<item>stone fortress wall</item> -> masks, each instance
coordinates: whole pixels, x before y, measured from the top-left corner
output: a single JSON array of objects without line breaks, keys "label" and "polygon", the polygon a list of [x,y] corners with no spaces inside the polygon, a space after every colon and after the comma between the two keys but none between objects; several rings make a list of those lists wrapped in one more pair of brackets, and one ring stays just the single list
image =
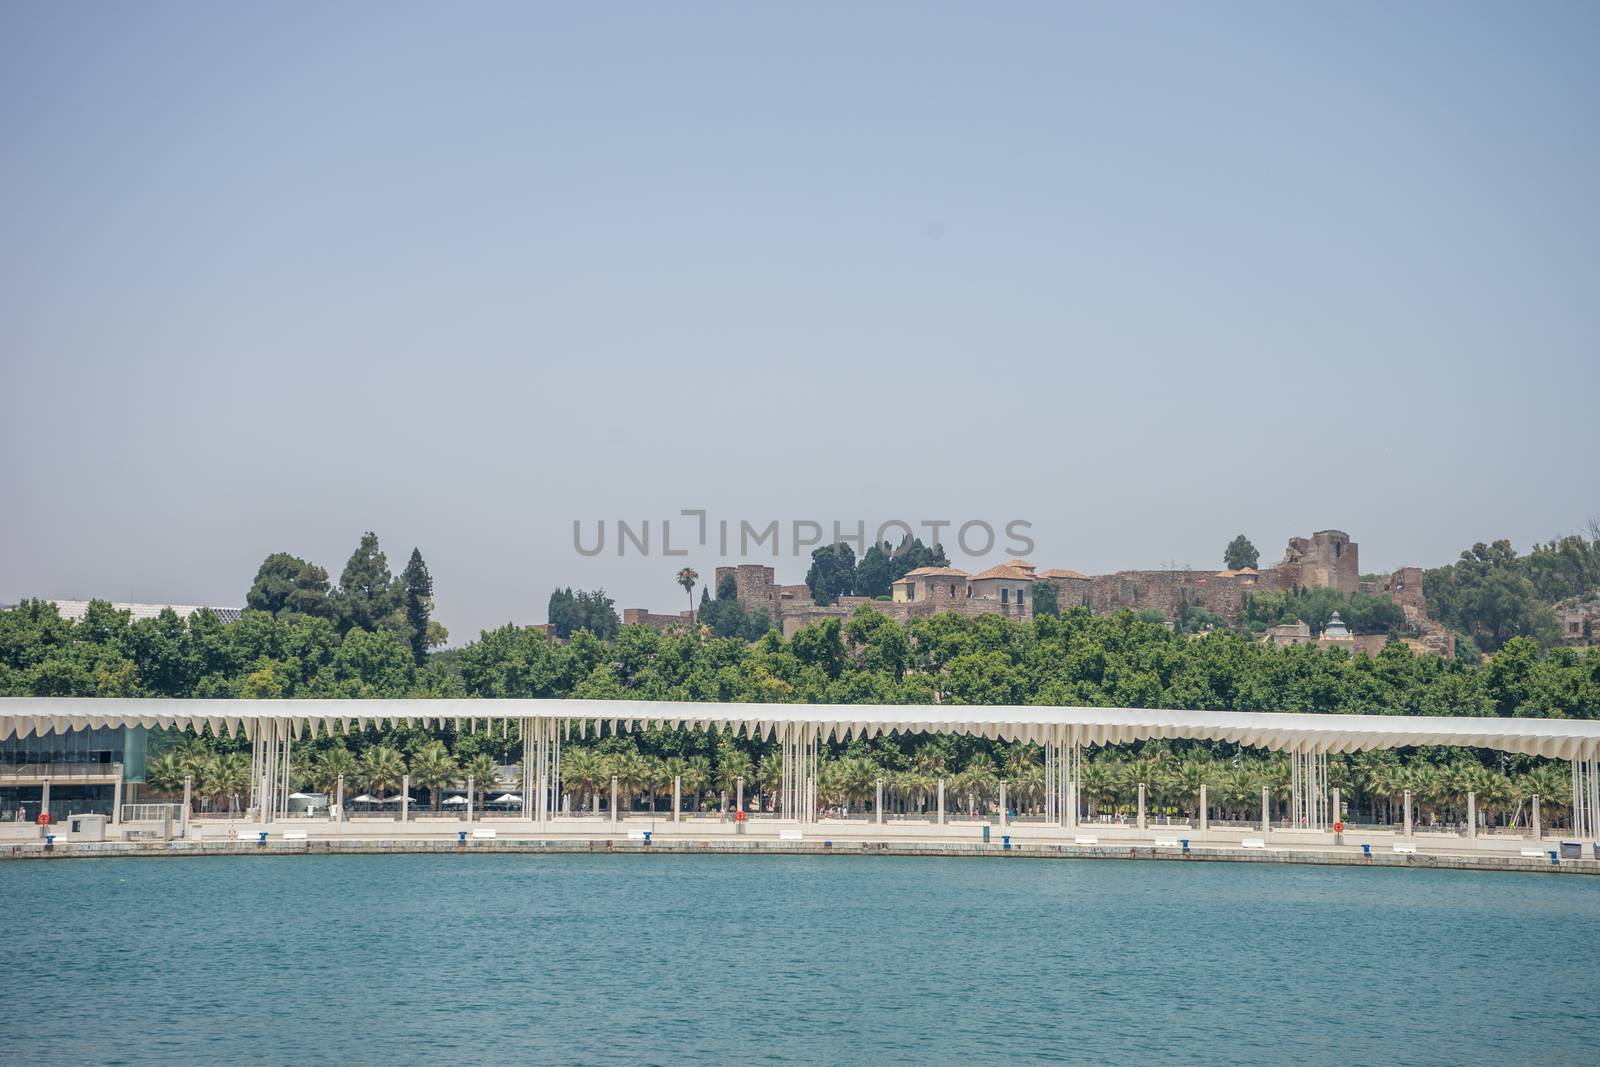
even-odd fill
[{"label": "stone fortress wall", "polygon": [[[1243,612],[1245,596],[1257,592],[1329,587],[1349,595],[1357,591],[1392,598],[1404,611],[1408,626],[1423,636],[1414,644],[1440,654],[1453,654],[1454,637],[1427,616],[1420,567],[1403,567],[1381,582],[1361,582],[1358,545],[1343,531],[1329,529],[1290,539],[1282,559],[1271,568],[1211,571],[1190,569],[1130,570],[1094,576],[1059,570],[1038,571],[1027,561],[1010,561],[975,576],[954,568],[923,568],[895,582],[895,595],[889,600],[848,596],[829,606],[816,605],[805,585],[780,585],[772,565],[749,563],[716,567],[713,590],[731,574],[738,600],[745,611],[766,611],[787,638],[812,623],[831,618],[846,619],[864,604],[902,622],[951,610],[970,617],[992,613],[1020,619],[1033,617],[1032,587],[1043,580],[1054,584],[1062,611],[1081,605],[1098,614],[1153,610],[1172,620],[1186,603],[1233,621]],[[687,612],[665,616],[638,609],[625,609],[622,621],[661,628],[687,622]],[[1361,651],[1382,646],[1383,638],[1357,638]],[[1299,635],[1285,635],[1279,643],[1299,643]]]}]

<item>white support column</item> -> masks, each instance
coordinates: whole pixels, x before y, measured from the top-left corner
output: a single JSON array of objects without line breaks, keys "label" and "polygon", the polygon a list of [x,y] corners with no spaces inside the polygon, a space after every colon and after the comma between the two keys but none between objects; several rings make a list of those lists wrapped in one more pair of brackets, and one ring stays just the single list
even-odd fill
[{"label": "white support column", "polygon": [[[192,797],[192,776],[186,775],[184,779],[184,791],[183,808],[181,814],[181,831],[180,836],[187,841]],[[48,779],[46,779],[44,792],[46,807],[48,804]]]},{"label": "white support column", "polygon": [[1199,790],[1198,829],[1202,834],[1208,831],[1208,788],[1206,783],[1201,783]]},{"label": "white support column", "polygon": [[745,781],[743,776],[736,776],[736,793],[735,812],[744,811],[744,795]]},{"label": "white support column", "polygon": [[1541,799],[1538,794],[1534,794],[1531,799],[1531,826],[1533,839],[1537,844],[1542,838],[1541,805]]},{"label": "white support column", "polygon": [[1270,787],[1263,785],[1261,793],[1261,809],[1262,835],[1264,839],[1271,833]]},{"label": "white support column", "polygon": [[1139,781],[1137,793],[1137,828],[1141,831],[1146,830],[1146,783]]},{"label": "white support column", "polygon": [[1412,836],[1412,808],[1413,802],[1411,790],[1405,790],[1403,796],[1403,836],[1408,839]]},{"label": "white support column", "polygon": [[345,801],[345,784],[344,777],[342,774],[337,777],[337,788],[338,822],[342,823],[346,821]]},{"label": "white support column", "polygon": [[999,825],[1003,830],[1008,824],[1008,793],[1006,780],[1002,779],[999,784]]},{"label": "white support column", "polygon": [[1469,839],[1477,837],[1477,821],[1476,794],[1472,791],[1467,792],[1467,828],[1466,835]]},{"label": "white support column", "polygon": [[119,765],[117,778],[114,783],[113,790],[113,811],[111,817],[111,825],[116,826],[121,824],[121,815],[123,783],[120,765]]},{"label": "white support column", "polygon": [[885,782],[883,778],[879,777],[876,781],[876,796],[875,819],[876,823],[880,825],[884,822],[883,800]]},{"label": "white support column", "polygon": [[1342,799],[1341,790],[1336,787],[1331,790],[1330,824],[1334,822],[1342,821]]},{"label": "white support column", "polygon": [[613,824],[619,823],[618,802],[618,792],[619,786],[617,776],[612,776],[610,782],[610,817]]},{"label": "white support column", "polygon": [[409,806],[410,802],[409,791],[410,776],[407,773],[402,780],[401,805],[401,821],[403,824],[409,822]]},{"label": "white support column", "polygon": [[681,776],[674,776],[673,783],[673,797],[672,820],[675,824],[681,822]]},{"label": "white support column", "polygon": [[945,808],[945,799],[946,785],[944,777],[937,778],[937,821],[938,825],[944,825],[946,817]]},{"label": "white support column", "polygon": [[466,822],[470,824],[474,821],[474,810],[476,806],[476,785],[475,778],[469,775],[467,782],[467,795]]}]

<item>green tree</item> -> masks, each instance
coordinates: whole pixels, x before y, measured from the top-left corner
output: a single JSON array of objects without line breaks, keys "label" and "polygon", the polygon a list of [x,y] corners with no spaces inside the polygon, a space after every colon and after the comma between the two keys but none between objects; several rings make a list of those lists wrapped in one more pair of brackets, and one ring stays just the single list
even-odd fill
[{"label": "green tree", "polygon": [[328,575],[324,569],[288,553],[280,552],[268,556],[261,565],[246,598],[246,608],[267,612],[290,621],[305,616],[333,618],[334,610],[330,596]]},{"label": "green tree", "polygon": [[1233,570],[1258,567],[1259,562],[1259,552],[1242,532],[1234,538],[1226,547],[1224,557],[1224,567]]},{"label": "green tree", "polygon": [[810,590],[815,603],[822,606],[833,604],[842,596],[851,592],[855,584],[855,554],[848,544],[840,543],[815,549],[812,554],[812,563],[804,580]]},{"label": "green tree", "polygon": [[430,642],[429,626],[432,607],[433,583],[427,567],[418,550],[415,546],[401,578],[404,615],[409,632],[410,644],[415,662],[419,667],[425,663]]},{"label": "green tree", "polygon": [[406,764],[400,752],[386,745],[377,745],[366,750],[360,759],[359,775],[363,788],[380,799],[384,799],[384,795],[399,786],[407,772]]},{"label": "green tree", "polygon": [[581,630],[586,630],[603,639],[614,637],[620,628],[620,620],[615,610],[613,600],[606,595],[603,590],[574,592],[570,587],[552,592],[547,611],[547,618],[557,637],[565,640]]},{"label": "green tree", "polygon": [[690,612],[690,626],[694,625],[694,613],[693,590],[699,578],[698,574],[693,568],[684,567],[677,573],[676,582],[684,589],[689,600]]},{"label": "green tree", "polygon": [[430,741],[414,754],[411,764],[411,775],[413,784],[428,789],[434,811],[440,810],[443,790],[459,778],[461,770],[442,741]]},{"label": "green tree", "polygon": [[340,632],[345,633],[354,628],[371,631],[384,627],[403,632],[405,627],[402,606],[403,590],[390,571],[376,535],[370,531],[365,533],[341,574],[339,587],[334,596]]},{"label": "green tree", "polygon": [[498,765],[494,757],[483,751],[467,760],[462,769],[466,777],[472,779],[475,795],[468,798],[473,808],[480,808],[486,793],[497,785]]}]

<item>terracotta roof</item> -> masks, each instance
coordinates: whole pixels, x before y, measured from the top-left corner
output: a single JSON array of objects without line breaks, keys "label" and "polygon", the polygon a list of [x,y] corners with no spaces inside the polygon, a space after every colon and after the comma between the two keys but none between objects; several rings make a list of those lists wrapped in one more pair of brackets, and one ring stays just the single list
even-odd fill
[{"label": "terracotta roof", "polygon": [[1235,577],[1239,572],[1229,569],[1223,569],[1225,570],[1218,571],[1215,576],[1222,577]]},{"label": "terracotta roof", "polygon": [[1035,579],[1030,565],[1027,569],[1010,563],[997,565],[971,577],[974,581],[990,579],[1000,579],[1024,581],[1031,581]]},{"label": "terracotta roof", "polygon": [[1015,567],[1029,571],[1033,571],[1037,569],[1032,562],[1022,559],[1011,560],[1009,565]]},{"label": "terracotta roof", "polygon": [[1044,578],[1081,579],[1086,579],[1086,576],[1073,570],[1051,569],[1039,573],[1037,577]]},{"label": "terracotta roof", "polygon": [[969,577],[968,572],[952,567],[920,567],[907,572],[904,577],[932,576],[943,577]]}]

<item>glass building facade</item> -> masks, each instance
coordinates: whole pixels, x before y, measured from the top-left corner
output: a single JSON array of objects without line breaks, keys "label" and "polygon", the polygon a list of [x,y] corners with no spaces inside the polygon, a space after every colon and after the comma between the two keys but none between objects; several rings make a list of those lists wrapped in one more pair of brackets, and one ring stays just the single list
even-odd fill
[{"label": "glass building facade", "polygon": [[0,739],[0,821],[36,821],[44,806],[43,778],[50,779],[49,810],[53,822],[59,822],[74,814],[94,813],[111,814],[116,789],[111,781],[85,781],[87,777],[110,778],[116,765],[121,763],[123,782],[143,782],[146,770],[148,733],[145,727],[106,727]]}]

